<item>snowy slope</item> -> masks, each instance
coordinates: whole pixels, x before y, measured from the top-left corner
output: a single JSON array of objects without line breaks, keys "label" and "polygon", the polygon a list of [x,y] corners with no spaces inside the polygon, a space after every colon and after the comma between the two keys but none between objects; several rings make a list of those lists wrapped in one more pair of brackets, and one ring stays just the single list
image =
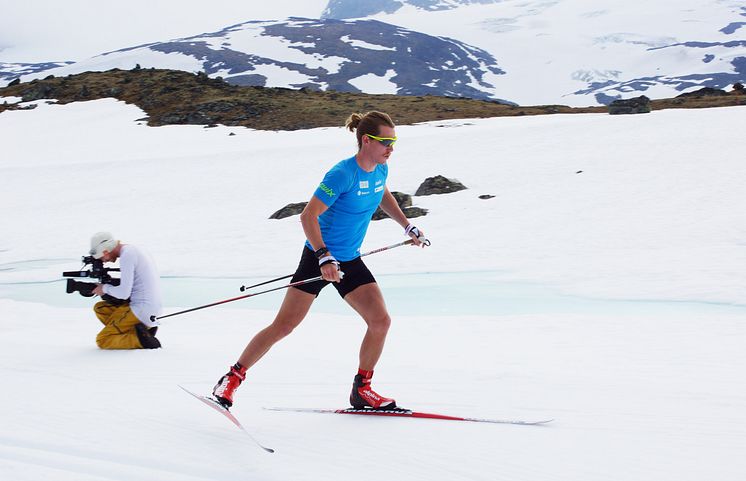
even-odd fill
[{"label": "snowy slope", "polygon": [[[16,79],[26,75],[32,75],[38,72],[43,72],[65,66],[74,62],[56,62],[34,63],[14,63],[0,62],[0,85],[4,86]],[[41,76],[43,77],[49,74],[47,73]]]},{"label": "snowy slope", "polygon": [[[76,268],[91,233],[104,228],[153,252],[161,270],[168,312],[238,295],[238,286],[291,272],[304,240],[297,217],[270,221],[267,216],[286,203],[307,200],[324,171],[354,150],[354,137],[339,127],[291,132],[261,132],[238,128],[182,126],[151,128],[136,122],[144,113],[135,107],[108,99],[62,106],[42,103],[35,109],[1,114],[0,200],[4,227],[0,242],[0,380],[5,388],[0,404],[0,478],[19,480],[297,480],[398,478],[418,480],[617,481],[739,481],[745,469],[746,388],[739,378],[746,367],[743,318],[746,311],[746,220],[742,190],[746,173],[741,157],[746,140],[732,132],[744,108],[657,111],[643,116],[572,115],[439,122],[396,128],[400,140],[390,161],[390,189],[412,193],[426,177],[440,174],[460,180],[470,189],[448,195],[413,198],[430,212],[416,221],[434,242],[429,249],[402,248],[372,256],[367,262],[380,281],[394,324],[376,376],[376,387],[408,407],[465,416],[556,419],[542,428],[266,412],[262,406],[345,407],[364,324],[331,292],[324,292],[307,320],[251,371],[233,409],[257,438],[278,451],[270,456],[256,448],[237,429],[177,389],[177,383],[206,392],[254,334],[272,318],[282,294],[272,294],[164,320],[159,335],[165,347],[155,352],[103,352],[94,347],[98,326],[86,298],[64,294],[59,272]],[[400,229],[388,220],[372,223],[364,250],[402,240]]]},{"label": "snowy slope", "polygon": [[[450,36],[488,51],[496,57],[507,74],[495,80],[495,90],[502,96],[520,104],[557,103],[575,106],[591,105],[644,94],[652,98],[665,98],[706,86],[722,89],[746,79],[746,6],[739,0],[662,0],[643,4],[619,0],[589,2],[582,0],[507,0],[490,2],[436,2],[402,1],[388,2],[389,8],[369,17],[433,35]],[[339,1],[330,3],[355,5],[356,1]],[[432,10],[425,7],[439,4],[444,9]],[[342,8],[339,17],[346,17]],[[326,14],[334,17],[333,9]]]}]

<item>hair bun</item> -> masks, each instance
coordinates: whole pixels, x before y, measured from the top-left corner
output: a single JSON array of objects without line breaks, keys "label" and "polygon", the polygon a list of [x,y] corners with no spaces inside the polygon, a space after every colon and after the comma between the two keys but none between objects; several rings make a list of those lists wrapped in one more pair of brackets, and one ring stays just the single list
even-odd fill
[{"label": "hair bun", "polygon": [[348,118],[345,123],[345,127],[351,131],[355,131],[363,118],[363,115],[359,113],[352,113]]}]

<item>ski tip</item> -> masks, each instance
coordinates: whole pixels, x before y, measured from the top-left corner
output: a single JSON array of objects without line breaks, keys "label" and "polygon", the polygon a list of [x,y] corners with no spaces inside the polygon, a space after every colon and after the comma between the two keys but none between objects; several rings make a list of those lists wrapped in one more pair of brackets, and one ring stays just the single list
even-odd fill
[{"label": "ski tip", "polygon": [[531,425],[545,425],[554,421],[554,418],[550,419],[537,421],[531,421],[519,422],[520,424]]}]

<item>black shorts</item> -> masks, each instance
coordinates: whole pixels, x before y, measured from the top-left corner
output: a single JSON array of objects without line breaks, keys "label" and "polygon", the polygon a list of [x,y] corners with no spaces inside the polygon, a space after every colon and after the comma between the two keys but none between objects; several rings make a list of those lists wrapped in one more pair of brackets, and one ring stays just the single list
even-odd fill
[{"label": "black shorts", "polygon": [[[360,257],[358,257],[350,261],[340,262],[340,268],[344,274],[342,280],[338,283],[334,282],[332,283],[342,298],[358,287],[365,284],[377,282]],[[295,282],[320,276],[321,273],[317,258],[312,250],[307,247],[304,247],[301,259],[297,269],[292,278],[291,282]],[[317,296],[324,287],[331,283],[328,281],[322,280],[294,287],[303,291]]]}]

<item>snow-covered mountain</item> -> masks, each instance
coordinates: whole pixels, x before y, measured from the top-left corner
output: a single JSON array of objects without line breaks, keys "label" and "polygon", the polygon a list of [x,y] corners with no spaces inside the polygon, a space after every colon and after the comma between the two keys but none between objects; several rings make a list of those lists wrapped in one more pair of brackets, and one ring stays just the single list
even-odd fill
[{"label": "snow-covered mountain", "polygon": [[191,71],[203,71],[212,76],[220,76],[234,84],[344,91],[412,95],[442,95],[488,99],[495,99],[494,79],[503,74],[496,59],[487,52],[452,39],[431,36],[374,20],[359,20],[351,21],[292,18],[281,21],[251,21],[231,26],[219,31],[170,41],[153,43],[106,53],[69,66],[44,73],[59,75],[115,68],[130,69],[136,66],[180,69]]},{"label": "snow-covered mountain", "polygon": [[364,2],[345,0],[330,0],[327,6],[320,17],[324,18],[347,19],[365,17],[379,13],[394,13],[406,5],[409,5],[421,10],[428,11],[450,10],[464,5],[477,4],[493,4],[502,2],[504,0],[380,0]]},{"label": "snow-covered mountain", "polygon": [[0,62],[0,85],[3,86],[17,78],[28,75],[32,75],[38,73],[72,64],[73,62],[55,62],[33,63],[12,63]]},{"label": "snow-covered mountain", "polygon": [[[737,82],[746,83],[746,6],[743,0],[660,0],[643,5],[619,0],[513,0],[378,0],[374,1],[330,0],[317,19],[292,18],[278,21],[248,21],[211,33],[142,45],[103,54],[68,66],[25,76],[23,81],[44,76],[114,68],[153,67],[203,71],[239,84],[297,88],[303,87],[372,93],[431,94],[507,100],[524,105],[539,104],[593,105],[644,94],[652,98],[666,98],[703,87],[726,88]],[[7,81],[19,74],[0,74]]]},{"label": "snow-covered mountain", "polygon": [[[703,87],[725,88],[746,80],[746,3],[742,0],[659,0],[643,4],[620,0],[505,0],[501,1],[437,0],[390,0],[377,2],[377,13],[368,13],[369,17],[429,34],[453,37],[490,52],[507,74],[495,80],[496,93],[521,104],[558,103],[576,106],[610,102],[619,97],[627,98],[644,94],[652,98],[670,97]],[[344,18],[353,13],[357,2],[350,0],[333,0],[324,12],[330,18]]]}]

